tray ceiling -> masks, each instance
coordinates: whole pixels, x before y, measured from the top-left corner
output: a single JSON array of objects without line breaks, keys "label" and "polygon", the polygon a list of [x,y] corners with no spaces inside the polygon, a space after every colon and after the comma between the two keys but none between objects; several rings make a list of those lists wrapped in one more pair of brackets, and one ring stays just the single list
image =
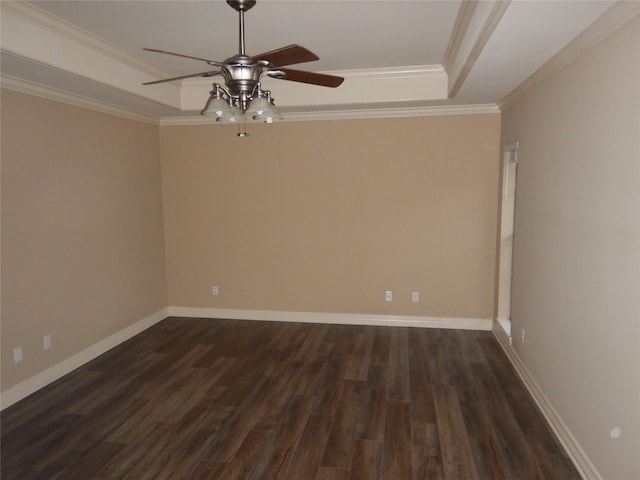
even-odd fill
[{"label": "tray ceiling", "polygon": [[[347,79],[341,88],[331,89],[271,79],[268,86],[282,111],[290,117],[317,116],[322,112],[339,116],[341,111],[375,116],[387,111],[439,111],[443,108],[481,108],[497,111],[496,104],[605,13],[621,6],[612,1],[415,1],[393,0],[344,1],[326,0],[304,1],[261,0],[245,15],[247,51],[251,55],[297,42],[319,55],[320,61],[300,65],[295,68],[340,74]],[[156,119],[195,118],[206,101],[213,78],[200,78],[142,87],[141,82],[207,70],[197,61],[142,51],[143,47],[158,48],[221,61],[238,52],[237,13],[223,1],[168,0],[164,1],[73,1],[2,1],[2,50],[1,67],[3,87],[31,90],[45,96],[47,91],[61,99],[76,97],[101,105]]]}]

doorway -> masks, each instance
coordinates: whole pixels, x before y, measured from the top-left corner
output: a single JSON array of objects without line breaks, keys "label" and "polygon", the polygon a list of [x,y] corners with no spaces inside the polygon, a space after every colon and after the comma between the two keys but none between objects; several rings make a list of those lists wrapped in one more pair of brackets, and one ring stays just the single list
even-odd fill
[{"label": "doorway", "polygon": [[503,146],[502,165],[502,182],[499,255],[497,305],[497,320],[511,341],[511,295],[515,216],[516,192],[518,157],[518,142]]}]

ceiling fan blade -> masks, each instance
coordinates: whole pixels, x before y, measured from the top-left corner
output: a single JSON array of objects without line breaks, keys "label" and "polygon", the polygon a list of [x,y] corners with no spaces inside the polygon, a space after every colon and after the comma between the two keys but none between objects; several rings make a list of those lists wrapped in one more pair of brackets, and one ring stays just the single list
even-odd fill
[{"label": "ceiling fan blade", "polygon": [[182,54],[168,51],[161,50],[157,49],[143,48],[143,50],[170,55],[186,58],[203,61],[211,65],[219,66],[223,66],[223,63],[203,58],[192,56]]},{"label": "ceiling fan blade", "polygon": [[280,79],[304,83],[335,88],[342,84],[345,78],[338,76],[285,68],[282,68],[268,73],[269,75]]},{"label": "ceiling fan blade", "polygon": [[185,75],[169,78],[148,82],[143,83],[143,85],[149,85],[167,82],[182,79],[196,77],[200,76],[203,77],[211,77],[217,75],[221,73],[221,71],[211,71]]},{"label": "ceiling fan blade", "polygon": [[253,56],[252,58],[255,62],[262,60],[269,62],[269,67],[277,67],[313,61],[319,60],[319,57],[304,47],[293,44],[281,48]]}]

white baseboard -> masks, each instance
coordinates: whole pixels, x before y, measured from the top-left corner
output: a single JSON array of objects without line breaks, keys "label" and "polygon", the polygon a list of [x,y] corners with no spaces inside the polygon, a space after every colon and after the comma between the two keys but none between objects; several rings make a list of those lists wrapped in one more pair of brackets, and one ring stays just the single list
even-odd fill
[{"label": "white baseboard", "polygon": [[172,306],[168,308],[170,316],[183,317],[210,318],[248,320],[309,323],[341,324],[382,326],[393,326],[477,330],[491,331],[492,327],[492,319],[432,317],[379,315],[304,312],[257,310],[202,308]]},{"label": "white baseboard", "polygon": [[0,410],[10,406],[88,362],[169,316],[268,321],[339,324],[433,328],[477,330],[492,330],[492,319],[402,316],[298,312],[258,310],[224,309],[184,307],[168,307],[157,312],[112,335],[65,360],[8,389],[0,395]]},{"label": "white baseboard", "polygon": [[502,318],[498,317],[496,320],[502,328],[506,334],[509,339],[511,339],[512,338],[511,333],[511,323],[510,319]]},{"label": "white baseboard", "polygon": [[544,416],[559,442],[581,475],[586,480],[604,480],[560,416],[542,390],[517,353],[509,344],[509,337],[500,324],[496,320],[492,329],[495,337]]},{"label": "white baseboard", "polygon": [[0,409],[4,409],[60,378],[70,372],[96,358],[112,348],[120,344],[169,316],[168,309],[165,308],[104,339],[59,363],[8,389],[0,395]]}]

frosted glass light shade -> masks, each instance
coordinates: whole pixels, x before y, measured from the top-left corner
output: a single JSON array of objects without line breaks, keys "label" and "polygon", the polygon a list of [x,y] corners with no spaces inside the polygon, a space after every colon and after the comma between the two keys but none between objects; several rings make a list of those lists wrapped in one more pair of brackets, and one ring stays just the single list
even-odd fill
[{"label": "frosted glass light shade", "polygon": [[230,106],[227,101],[222,98],[211,97],[207,105],[203,111],[201,115],[213,117],[220,118],[224,116],[231,116],[233,112]]},{"label": "frosted glass light shade", "polygon": [[280,113],[272,102],[266,99],[262,99],[265,100],[263,109],[253,117],[255,120],[259,120],[269,124],[283,119],[282,115]]},{"label": "frosted glass light shade", "polygon": [[222,115],[218,116],[217,121],[223,123],[234,123],[239,122],[245,119],[245,117],[243,113],[238,107],[234,106],[229,106],[229,111],[222,114]]},{"label": "frosted glass light shade", "polygon": [[260,96],[251,100],[250,104],[246,112],[247,116],[249,116],[254,118],[263,115],[264,111],[270,107],[268,100],[264,97]]}]

